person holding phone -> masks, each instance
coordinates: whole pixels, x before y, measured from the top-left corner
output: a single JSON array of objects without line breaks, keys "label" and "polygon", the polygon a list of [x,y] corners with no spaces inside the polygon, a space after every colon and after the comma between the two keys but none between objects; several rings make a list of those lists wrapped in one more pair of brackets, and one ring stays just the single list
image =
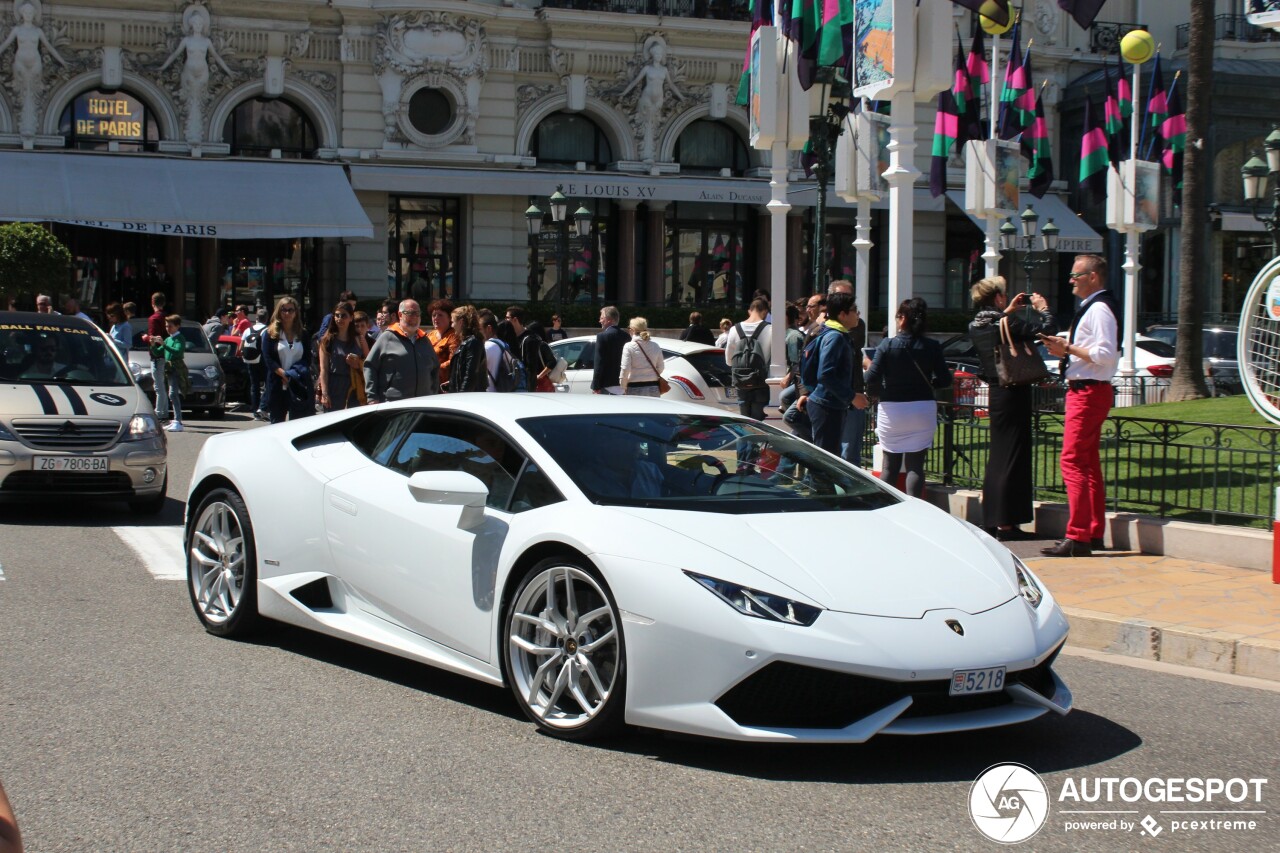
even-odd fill
[{"label": "person holding phone", "polygon": [[1107,278],[1107,261],[1098,254],[1076,255],[1070,275],[1075,295],[1083,300],[1073,319],[1068,337],[1042,335],[1041,339],[1050,353],[1062,359],[1061,373],[1067,385],[1063,443],[1060,464],[1068,497],[1069,514],[1065,538],[1056,545],[1042,549],[1044,556],[1065,557],[1091,556],[1093,550],[1104,547],[1105,523],[1105,486],[1100,458],[1101,430],[1115,398],[1111,382],[1117,370],[1119,354],[1120,305],[1105,285]]},{"label": "person holding phone", "polygon": [[[982,279],[971,287],[971,297],[977,311],[969,326],[969,335],[977,351],[981,365],[981,377],[989,386],[990,451],[984,478],[982,497],[983,527],[1000,541],[1010,541],[1026,537],[1019,527],[1034,520],[1032,450],[1033,390],[1031,385],[1004,387],[998,381],[994,352],[1001,340],[1000,325],[1006,319],[1010,336],[1014,342],[1034,342],[1040,334],[1056,334],[1057,325],[1043,296],[1020,292],[1011,297],[1006,296],[1007,281],[1001,276]],[[1035,310],[1031,314],[1022,310],[1028,304]]]}]

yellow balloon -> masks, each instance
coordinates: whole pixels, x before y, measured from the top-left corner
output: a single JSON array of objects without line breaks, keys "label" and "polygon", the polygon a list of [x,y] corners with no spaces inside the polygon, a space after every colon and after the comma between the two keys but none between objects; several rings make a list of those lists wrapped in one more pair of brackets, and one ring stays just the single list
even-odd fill
[{"label": "yellow balloon", "polygon": [[991,0],[987,0],[980,8],[980,25],[984,32],[990,35],[1002,35],[1011,30],[1014,24],[1015,13],[1011,10],[1009,11],[1008,22],[1003,25],[997,23],[985,13],[994,11],[995,3]]},{"label": "yellow balloon", "polygon": [[1120,51],[1123,58],[1131,64],[1142,64],[1152,59],[1156,52],[1156,43],[1150,33],[1144,30],[1135,30],[1126,34],[1121,40]]}]

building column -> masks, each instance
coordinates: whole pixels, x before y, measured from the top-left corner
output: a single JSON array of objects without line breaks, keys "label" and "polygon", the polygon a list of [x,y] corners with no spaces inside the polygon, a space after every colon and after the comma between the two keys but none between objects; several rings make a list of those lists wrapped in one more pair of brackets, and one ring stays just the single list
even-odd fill
[{"label": "building column", "polygon": [[787,219],[787,284],[786,291],[789,299],[793,300],[799,298],[803,286],[804,276],[802,252],[803,248],[803,218],[805,209],[793,207]]},{"label": "building column", "polygon": [[665,246],[665,208],[669,202],[652,200],[647,202],[647,277],[644,297],[646,301],[658,305],[666,304],[667,291],[664,256]]},{"label": "building column", "polygon": [[633,200],[622,200],[615,202],[619,209],[619,232],[617,244],[618,261],[617,265],[618,277],[616,292],[616,301],[623,304],[636,302],[638,298],[636,275],[636,211],[640,202]]}]

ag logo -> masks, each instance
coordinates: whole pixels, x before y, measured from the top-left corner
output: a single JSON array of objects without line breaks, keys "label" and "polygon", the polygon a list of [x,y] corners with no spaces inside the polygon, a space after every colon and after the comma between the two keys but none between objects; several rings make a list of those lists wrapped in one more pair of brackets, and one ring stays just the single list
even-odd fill
[{"label": "ag logo", "polygon": [[1047,788],[1038,774],[1022,764],[1007,763],[994,765],[986,770],[975,780],[969,795],[969,811],[975,827],[988,838],[999,843],[1012,844],[1024,841],[1035,835],[1045,824],[1049,811],[1049,798]]},{"label": "ag logo", "polygon": [[126,403],[125,399],[116,395],[102,392],[90,394],[90,399],[105,405],[116,406],[122,406]]}]

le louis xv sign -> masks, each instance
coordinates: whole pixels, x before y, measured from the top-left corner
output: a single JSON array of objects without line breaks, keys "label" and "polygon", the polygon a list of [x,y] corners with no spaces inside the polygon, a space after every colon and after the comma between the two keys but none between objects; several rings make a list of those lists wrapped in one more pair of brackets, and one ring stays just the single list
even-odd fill
[{"label": "le louis xv sign", "polygon": [[737,187],[731,189],[711,186],[695,181],[667,181],[649,184],[602,180],[584,180],[562,184],[562,193],[571,198],[595,198],[615,200],[630,200],[698,201],[749,204],[765,204],[769,198],[767,186],[759,190]]}]

